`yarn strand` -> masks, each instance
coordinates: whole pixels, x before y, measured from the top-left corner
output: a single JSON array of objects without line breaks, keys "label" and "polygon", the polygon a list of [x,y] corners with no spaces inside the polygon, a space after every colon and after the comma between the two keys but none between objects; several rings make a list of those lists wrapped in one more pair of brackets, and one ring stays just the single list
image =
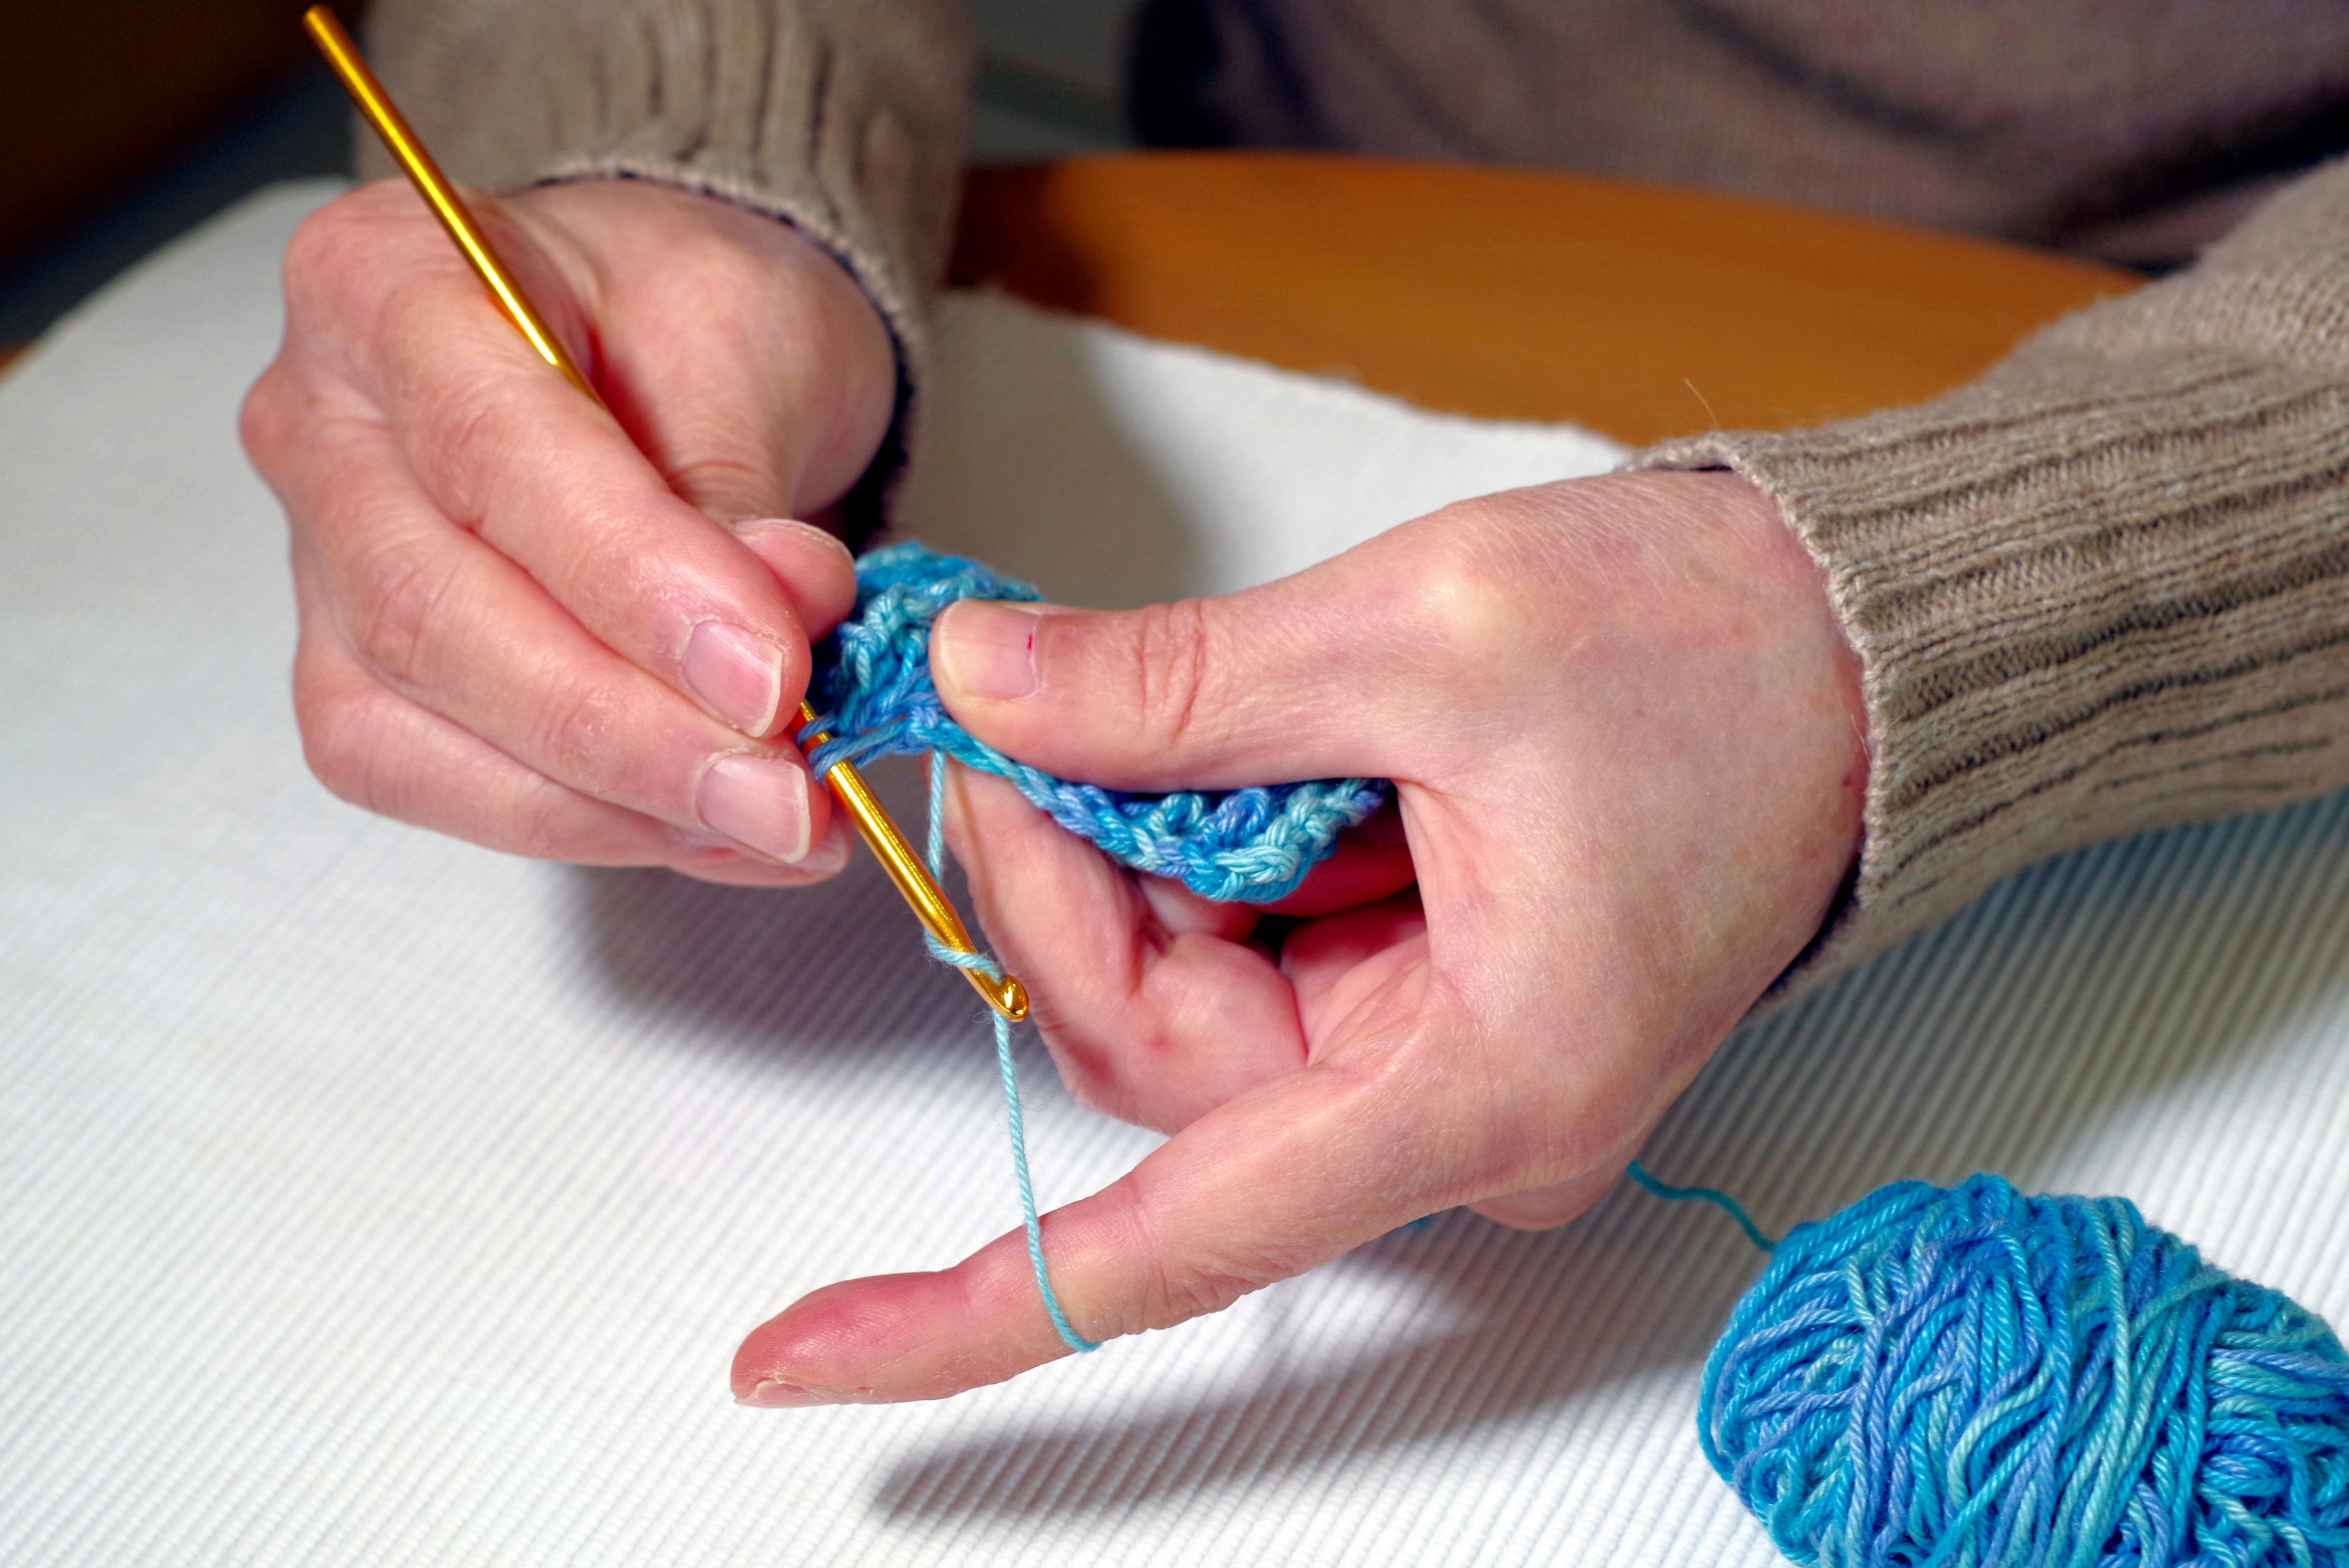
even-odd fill
[{"label": "yarn strand", "polygon": [[1774,1253],[1779,1243],[1762,1231],[1744,1209],[1733,1199],[1718,1189],[1702,1187],[1674,1187],[1654,1178],[1637,1159],[1627,1166],[1627,1173],[1632,1181],[1652,1195],[1666,1201],[1702,1201],[1717,1207],[1733,1220],[1755,1247],[1765,1253]]},{"label": "yarn strand", "polygon": [[[999,1080],[1005,1101],[1010,1149],[1029,1258],[1044,1306],[1058,1334],[1072,1351],[1081,1354],[1100,1349],[1100,1343],[1082,1338],[1071,1324],[1050,1281],[1041,1241],[1040,1222],[1034,1194],[1024,1134],[1024,1118],[1009,1021],[990,1009]],[[943,881],[946,873],[943,810],[947,757],[943,752],[930,753],[926,857],[933,877]],[[951,967],[977,971],[999,980],[1001,967],[984,954],[957,952],[926,933],[925,939],[933,958]]]}]

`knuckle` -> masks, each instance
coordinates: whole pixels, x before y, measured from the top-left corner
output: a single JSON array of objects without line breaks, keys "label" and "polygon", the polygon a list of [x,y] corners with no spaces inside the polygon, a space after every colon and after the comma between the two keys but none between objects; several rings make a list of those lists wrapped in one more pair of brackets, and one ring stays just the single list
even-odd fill
[{"label": "knuckle", "polygon": [[543,776],[531,773],[521,786],[510,793],[503,804],[494,844],[507,852],[535,859],[558,860],[568,859],[574,850],[570,794],[563,787]]},{"label": "knuckle", "polygon": [[298,664],[295,683],[295,706],[305,763],[317,781],[337,798],[366,810],[387,812],[390,805],[384,796],[376,705],[347,685],[331,682]]},{"label": "knuckle", "polygon": [[591,794],[605,795],[613,786],[601,777],[609,766],[603,759],[639,755],[646,750],[630,737],[630,705],[623,690],[615,682],[605,679],[577,680],[538,708],[529,737],[533,756],[545,759],[549,772],[581,782],[580,786]]},{"label": "knuckle", "polygon": [[1164,1327],[1224,1310],[1240,1298],[1287,1276],[1288,1272],[1269,1258],[1230,1248],[1210,1252],[1195,1251],[1178,1259],[1158,1251],[1138,1303],[1140,1320],[1121,1329],[1124,1333]]},{"label": "knuckle", "polygon": [[385,544],[364,556],[357,566],[348,619],[352,645],[365,663],[395,685],[412,689],[429,678],[430,647],[456,576],[455,565],[411,539]]},{"label": "knuckle", "polygon": [[1198,737],[1212,659],[1210,621],[1203,601],[1188,599],[1140,610],[1131,647],[1133,704],[1143,744],[1169,751]]},{"label": "knuckle", "polygon": [[274,363],[266,370],[248,391],[240,407],[238,423],[239,442],[253,462],[267,475],[287,448],[286,437],[292,421],[286,374],[282,363]]},{"label": "knuckle", "polygon": [[666,475],[676,491],[707,511],[724,517],[750,517],[781,514],[789,510],[789,501],[771,465],[755,458],[713,453],[675,463]]},{"label": "knuckle", "polygon": [[305,217],[289,236],[282,267],[290,306],[297,309],[347,295],[358,301],[367,298],[367,283],[385,262],[387,231],[421,214],[413,199],[395,182],[387,180],[346,193]]},{"label": "knuckle", "polygon": [[289,237],[282,264],[287,283],[300,286],[305,292],[318,283],[339,277],[348,265],[364,257],[364,249],[354,243],[362,192],[353,192],[326,204],[301,220]]},{"label": "knuckle", "polygon": [[1509,556],[1481,529],[1457,528],[1437,533],[1403,592],[1399,610],[1417,646],[1430,650],[1452,669],[1481,669],[1521,644],[1527,630],[1527,608],[1521,573],[1511,568]]},{"label": "knuckle", "polygon": [[[504,404],[488,382],[463,387],[446,387],[419,410],[425,419],[426,445],[435,455],[433,464],[445,478],[457,479],[471,475],[495,475],[507,466],[516,428]],[[468,496],[462,509],[477,515],[486,508],[486,496]]]}]

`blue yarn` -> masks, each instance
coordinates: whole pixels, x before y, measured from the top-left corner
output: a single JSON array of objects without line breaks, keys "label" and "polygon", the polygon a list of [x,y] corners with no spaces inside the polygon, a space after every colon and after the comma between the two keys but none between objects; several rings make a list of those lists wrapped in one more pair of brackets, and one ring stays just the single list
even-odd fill
[{"label": "blue yarn", "polygon": [[1627,1166],[1627,1174],[1634,1183],[1659,1199],[1670,1201],[1702,1201],[1713,1205],[1728,1214],[1757,1249],[1765,1252],[1774,1252],[1778,1243],[1763,1232],[1740,1203],[1719,1189],[1702,1187],[1675,1187],[1659,1181],[1636,1159]]},{"label": "blue yarn", "polygon": [[[2322,1320],[2275,1291],[2230,1276],[2118,1198],[2025,1197],[1998,1177],[1976,1174],[1951,1190],[1913,1181],[1888,1185],[1823,1221],[1796,1227],[1740,1303],[1705,1366],[1698,1421],[1705,1455],[1795,1563],[1847,1568],[1940,1563],[2070,1568],[2349,1564],[2349,1355]],[[1733,1201],[1709,1189],[1665,1188],[1635,1168],[1635,1179],[1662,1196],[1713,1199],[1754,1230]]]},{"label": "blue yarn", "polygon": [[[1011,1154],[1029,1257],[1043,1304],[1059,1336],[1071,1350],[1081,1354],[1098,1350],[1101,1344],[1082,1337],[1071,1325],[1050,1282],[1042,1247],[1040,1219],[1032,1188],[1024,1134],[1024,1118],[1012,1048],[1009,1022],[990,1008],[999,1075],[1006,1105]],[[946,759],[942,753],[931,753],[927,859],[933,877],[944,879],[946,856],[943,822]],[[1001,967],[984,954],[958,952],[926,933],[925,939],[932,958],[953,968],[978,971],[996,980],[1003,978]]]},{"label": "blue yarn", "polygon": [[1385,783],[1360,778],[1283,784],[1215,793],[1129,794],[1062,780],[1019,763],[977,740],[947,716],[931,683],[927,660],[928,628],[947,605],[965,597],[1035,601],[1037,590],[974,562],[939,554],[910,542],[871,552],[857,562],[857,601],[854,615],[818,647],[809,696],[819,721],[807,733],[826,731],[833,737],[809,755],[818,774],[839,761],[934,752],[1009,780],[1058,823],[1134,869],[1174,878],[1207,898],[1267,903],[1291,893],[1343,832],[1369,818],[1389,795]]}]

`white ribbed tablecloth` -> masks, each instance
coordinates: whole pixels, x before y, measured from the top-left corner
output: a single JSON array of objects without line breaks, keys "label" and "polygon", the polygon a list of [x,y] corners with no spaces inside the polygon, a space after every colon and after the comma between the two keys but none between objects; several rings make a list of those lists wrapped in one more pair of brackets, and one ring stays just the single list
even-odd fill
[{"label": "white ribbed tablecloth", "polygon": [[[1205,1320],[939,1405],[806,1411],[738,1410],[723,1386],[738,1335],[802,1291],[842,1276],[947,1263],[1015,1220],[984,1024],[963,985],[921,960],[908,918],[870,867],[813,893],[755,892],[516,861],[366,816],[334,801],[305,774],[285,691],[293,626],[278,514],[234,446],[235,402],[275,342],[275,253],[322,186],[259,198],[109,291],[0,386],[0,1564],[1766,1564],[1778,1559],[1700,1459],[1691,1428],[1696,1366],[1757,1258],[1717,1215],[1619,1189],[1580,1223],[1539,1236],[1448,1215]],[[2349,1320],[2349,804],[2339,798],[2068,856],[2002,885],[1965,916],[1729,1044],[1650,1147],[1660,1175],[1729,1188],[1778,1229],[1895,1178],[1996,1169],[2029,1187],[2126,1194],[2228,1265]],[[1613,449],[1576,431],[1433,418],[1343,387],[1049,319],[1002,301],[957,300],[945,312],[937,415],[907,506],[915,530],[1086,601],[1124,602],[1270,576],[1453,496],[1608,465]],[[1030,1049],[1031,1144],[1048,1204],[1110,1179],[1152,1140],[1071,1106]]]}]

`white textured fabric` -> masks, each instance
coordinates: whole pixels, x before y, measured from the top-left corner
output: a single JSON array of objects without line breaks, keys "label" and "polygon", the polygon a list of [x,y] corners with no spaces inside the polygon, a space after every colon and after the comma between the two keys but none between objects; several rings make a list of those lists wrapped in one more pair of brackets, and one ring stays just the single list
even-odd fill
[{"label": "white textured fabric", "polygon": [[939,311],[934,349],[940,387],[926,410],[920,456],[897,506],[898,527],[941,549],[978,556],[1069,603],[1113,608],[1247,586],[1295,572],[1396,524],[1468,495],[1611,470],[1627,452],[1619,443],[1570,427],[1485,421],[1427,412],[1360,389],[1036,311],[1006,296],[948,296]]},{"label": "white textured fabric", "polygon": [[[32,1565],[328,1564],[1769,1564],[1776,1556],[1700,1459],[1691,1429],[1696,1366],[1758,1259],[1717,1214],[1619,1189],[1580,1224],[1538,1236],[1447,1215],[1209,1319],[940,1405],[810,1411],[735,1409],[723,1379],[737,1335],[801,1291],[846,1274],[944,1264],[1012,1224],[1012,1197],[983,1022],[964,986],[921,960],[909,919],[869,867],[812,894],[759,893],[513,861],[370,818],[334,803],[304,774],[283,688],[292,628],[276,511],[234,450],[233,407],[276,333],[274,255],[312,188],[260,200],[114,289],[0,386],[0,1562]],[[2029,1187],[2127,1194],[2228,1265],[2349,1318],[2349,802],[2339,798],[2075,855],[2005,883],[1963,917],[1732,1043],[1649,1149],[1660,1175],[1730,1188],[1778,1229],[1898,1177],[1998,1169]],[[911,494],[923,530],[1081,599],[1216,586],[1296,563],[1447,496],[1605,462],[1589,437],[1429,419],[1351,391],[978,303],[948,313],[931,462]],[[1030,1053],[1033,1149],[1048,1202],[1110,1179],[1151,1140],[1071,1106]]]}]

